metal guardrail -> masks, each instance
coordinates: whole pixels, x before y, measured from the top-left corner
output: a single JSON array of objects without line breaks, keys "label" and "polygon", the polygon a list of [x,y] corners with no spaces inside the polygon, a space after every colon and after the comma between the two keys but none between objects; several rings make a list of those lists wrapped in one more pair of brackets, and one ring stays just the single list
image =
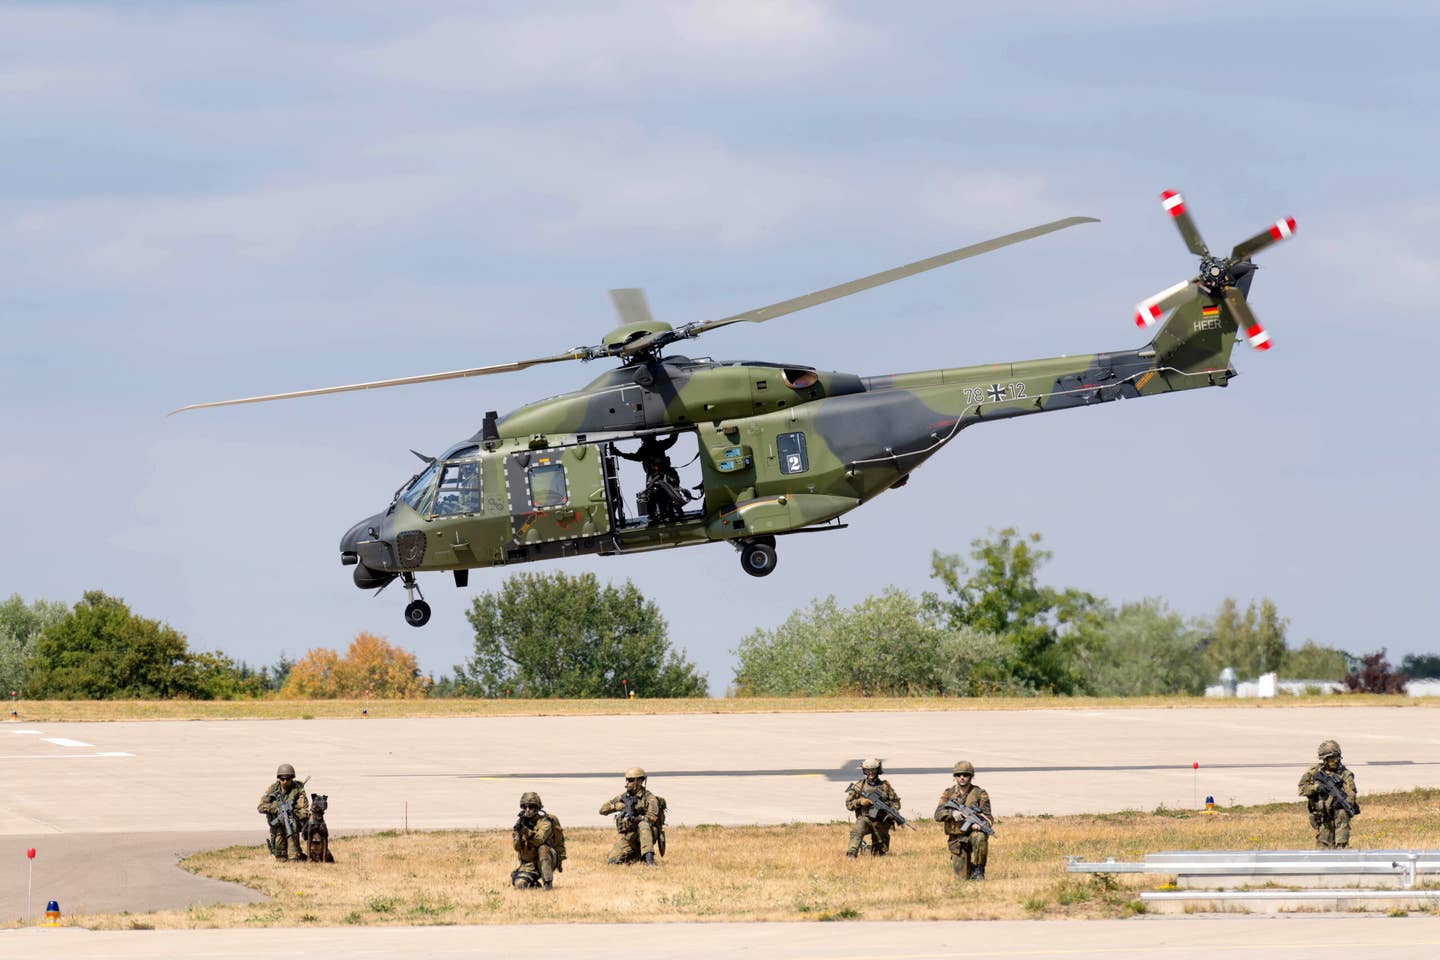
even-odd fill
[{"label": "metal guardrail", "polygon": [[1173,851],[1146,854],[1143,861],[1083,861],[1078,857],[1067,857],[1067,873],[1103,873],[1172,874],[1178,877],[1234,877],[1238,878],[1379,876],[1398,877],[1405,889],[1413,888],[1424,874],[1440,874],[1440,850],[1272,850],[1268,851]]}]

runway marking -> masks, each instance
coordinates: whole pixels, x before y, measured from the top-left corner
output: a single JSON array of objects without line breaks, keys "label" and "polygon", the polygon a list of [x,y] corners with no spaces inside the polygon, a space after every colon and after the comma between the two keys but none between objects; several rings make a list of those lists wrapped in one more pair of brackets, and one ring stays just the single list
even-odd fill
[{"label": "runway marking", "polygon": [[80,754],[70,753],[39,755],[0,755],[0,760],[42,760],[65,759],[82,759],[128,757],[135,757],[134,753],[120,752],[100,752],[89,754]]},{"label": "runway marking", "polygon": [[[831,770],[791,768],[787,769],[748,769],[652,771],[649,777],[690,778],[715,777],[791,777],[822,778],[835,782],[851,782],[863,776],[858,758]],[[1141,772],[1193,772],[1191,764],[1160,764],[1059,765],[1037,766],[986,766],[982,768],[986,777],[998,774]],[[616,778],[616,771],[598,772],[458,773],[405,773],[372,775],[378,778],[431,778],[438,777],[497,781],[506,780],[603,780]],[[1201,770],[1224,770],[1294,769],[1303,766],[1292,761],[1263,763],[1200,763]],[[886,775],[927,776],[951,776],[951,767],[947,765],[932,767],[886,767]],[[1365,767],[1415,767],[1440,765],[1440,760],[1423,761],[1399,759],[1358,762],[1350,765],[1351,769]]]},{"label": "runway marking", "polygon": [[18,735],[40,735],[43,731],[32,729],[16,729],[9,732]]},{"label": "runway marking", "polygon": [[47,737],[42,739],[46,742],[65,747],[93,747],[94,745],[89,743],[62,737],[55,737],[53,738]]}]

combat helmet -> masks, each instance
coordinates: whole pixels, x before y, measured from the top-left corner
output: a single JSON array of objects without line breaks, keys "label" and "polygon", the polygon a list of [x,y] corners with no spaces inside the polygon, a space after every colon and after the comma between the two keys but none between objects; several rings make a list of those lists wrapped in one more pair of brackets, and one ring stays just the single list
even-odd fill
[{"label": "combat helmet", "polygon": [[1317,748],[1317,757],[1322,760],[1331,756],[1340,757],[1342,752],[1339,743],[1332,739],[1327,739],[1319,744]]},{"label": "combat helmet", "polygon": [[276,774],[277,779],[281,777],[289,777],[293,779],[296,776],[294,767],[288,763],[283,763],[278,766]]},{"label": "combat helmet", "polygon": [[625,779],[629,780],[634,779],[645,780],[647,777],[646,771],[640,767],[636,766],[627,769],[624,774]]},{"label": "combat helmet", "polygon": [[952,775],[967,774],[974,775],[975,771],[974,765],[969,761],[962,760],[955,763],[952,767]]},{"label": "combat helmet", "polygon": [[520,806],[532,805],[538,808],[543,807],[543,803],[538,793],[531,791],[522,793],[519,803]]},{"label": "combat helmet", "polygon": [[882,761],[877,758],[869,758],[862,761],[861,768],[863,772],[868,773],[873,770],[877,776],[883,772],[883,768]]}]

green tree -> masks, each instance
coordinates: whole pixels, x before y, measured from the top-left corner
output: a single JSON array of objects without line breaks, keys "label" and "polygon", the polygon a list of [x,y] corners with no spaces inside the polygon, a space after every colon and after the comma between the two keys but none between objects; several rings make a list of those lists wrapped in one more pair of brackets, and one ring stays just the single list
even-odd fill
[{"label": "green tree", "polygon": [[1425,679],[1440,678],[1440,656],[1429,654],[1408,654],[1402,659],[1399,670],[1414,679]]},{"label": "green tree", "polygon": [[235,663],[220,653],[192,654],[183,634],[160,622],[133,614],[123,600],[91,590],[59,621],[45,630],[32,646],[27,694],[35,699],[141,699],[174,698],[212,699],[218,696],[255,695],[261,688],[241,682]]},{"label": "green tree", "polygon": [[456,682],[473,695],[587,698],[621,697],[631,690],[641,697],[698,697],[706,694],[706,678],[670,645],[667,626],[657,606],[628,581],[621,587],[600,584],[594,575],[520,573],[508,579],[500,590],[483,594],[475,599],[467,616],[475,631],[474,657],[455,668]]},{"label": "green tree", "polygon": [[1123,605],[1119,611],[1098,610],[1077,624],[1075,649],[1084,692],[1100,696],[1140,696],[1182,693],[1202,694],[1211,673],[1201,649],[1204,636],[1202,629],[1186,624],[1180,614],[1170,611],[1161,599],[1153,598]]},{"label": "green tree", "polygon": [[976,566],[973,572],[958,555],[935,552],[932,556],[932,577],[941,581],[947,596],[926,594],[925,603],[953,629],[968,627],[1000,638],[1009,646],[1003,675],[1008,682],[1041,692],[1073,693],[1082,685],[1072,666],[1076,653],[1074,631],[1066,628],[1092,612],[1099,603],[1093,595],[1072,589],[1061,591],[1039,584],[1038,570],[1052,555],[1040,547],[1041,535],[1022,536],[1012,527],[972,541],[970,555]]},{"label": "green tree", "polygon": [[841,607],[833,596],[811,602],[773,630],[758,629],[743,640],[736,652],[739,661],[733,685],[740,696],[822,696],[843,694],[875,696],[960,695],[1028,692],[1011,681],[1005,671],[1007,649],[1000,639],[968,625],[949,631],[923,603],[893,586],[848,608]]},{"label": "green tree", "polygon": [[1227,595],[1212,624],[1210,641],[1206,648],[1206,655],[1213,672],[1232,666],[1241,678],[1258,676],[1266,672],[1279,671],[1285,666],[1287,619],[1279,617],[1275,604],[1267,597],[1257,602],[1252,599],[1242,616],[1235,600]]},{"label": "green tree", "polygon": [[28,604],[16,594],[0,604],[0,696],[8,696],[10,691],[24,692],[29,674],[28,664],[34,642],[44,630],[63,619],[69,609],[64,603],[38,600]]},{"label": "green tree", "polygon": [[1307,640],[1300,648],[1285,651],[1281,673],[1288,679],[1334,681],[1341,681],[1349,671],[1349,657],[1345,652],[1317,644],[1312,640]]}]

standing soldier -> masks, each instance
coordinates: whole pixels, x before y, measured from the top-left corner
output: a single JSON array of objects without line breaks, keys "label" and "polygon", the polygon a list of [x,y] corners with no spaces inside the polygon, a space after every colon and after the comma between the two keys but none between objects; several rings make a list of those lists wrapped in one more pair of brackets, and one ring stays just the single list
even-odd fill
[{"label": "standing soldier", "polygon": [[1350,835],[1350,818],[1360,812],[1354,774],[1342,764],[1340,745],[1335,740],[1327,740],[1318,745],[1317,751],[1318,763],[1307,770],[1299,780],[1298,793],[1306,797],[1310,825],[1316,833],[1316,848],[1347,848]]},{"label": "standing soldier", "polygon": [[284,762],[277,769],[276,780],[262,795],[257,810],[267,816],[270,834],[266,845],[276,859],[298,861],[306,859],[301,850],[299,832],[301,826],[309,819],[309,806],[303,783],[296,783],[294,766]]},{"label": "standing soldier", "polygon": [[[973,818],[977,817],[988,827],[993,826],[993,816],[988,792],[973,782],[975,768],[970,761],[959,761],[952,766],[952,773],[955,782],[943,792],[934,815],[935,820],[942,823],[947,838],[953,872],[959,880],[985,880],[985,864],[988,858],[988,836],[985,829],[976,826]],[[967,818],[965,812],[956,809],[957,806],[968,808],[972,818]]]},{"label": "standing soldier", "polygon": [[856,820],[852,828],[846,853],[847,858],[856,858],[866,838],[871,839],[870,852],[876,856],[884,856],[888,851],[892,818],[876,807],[876,798],[897,812],[902,808],[900,799],[889,782],[881,779],[883,768],[880,759],[872,758],[862,761],[862,771],[865,777],[847,787],[845,805],[847,810],[854,812]]},{"label": "standing soldier", "polygon": [[603,815],[616,814],[615,822],[619,837],[607,855],[607,864],[623,864],[641,861],[647,866],[655,866],[656,851],[663,857],[665,852],[664,822],[666,801],[646,788],[647,774],[643,768],[633,767],[625,771],[625,791],[601,805],[598,812]]},{"label": "standing soldier", "polygon": [[520,861],[519,865],[511,874],[512,886],[519,889],[542,888],[546,890],[552,889],[554,872],[563,870],[564,848],[563,831],[557,819],[544,811],[541,799],[536,792],[524,792],[520,798],[520,810],[512,835],[512,843]]}]

